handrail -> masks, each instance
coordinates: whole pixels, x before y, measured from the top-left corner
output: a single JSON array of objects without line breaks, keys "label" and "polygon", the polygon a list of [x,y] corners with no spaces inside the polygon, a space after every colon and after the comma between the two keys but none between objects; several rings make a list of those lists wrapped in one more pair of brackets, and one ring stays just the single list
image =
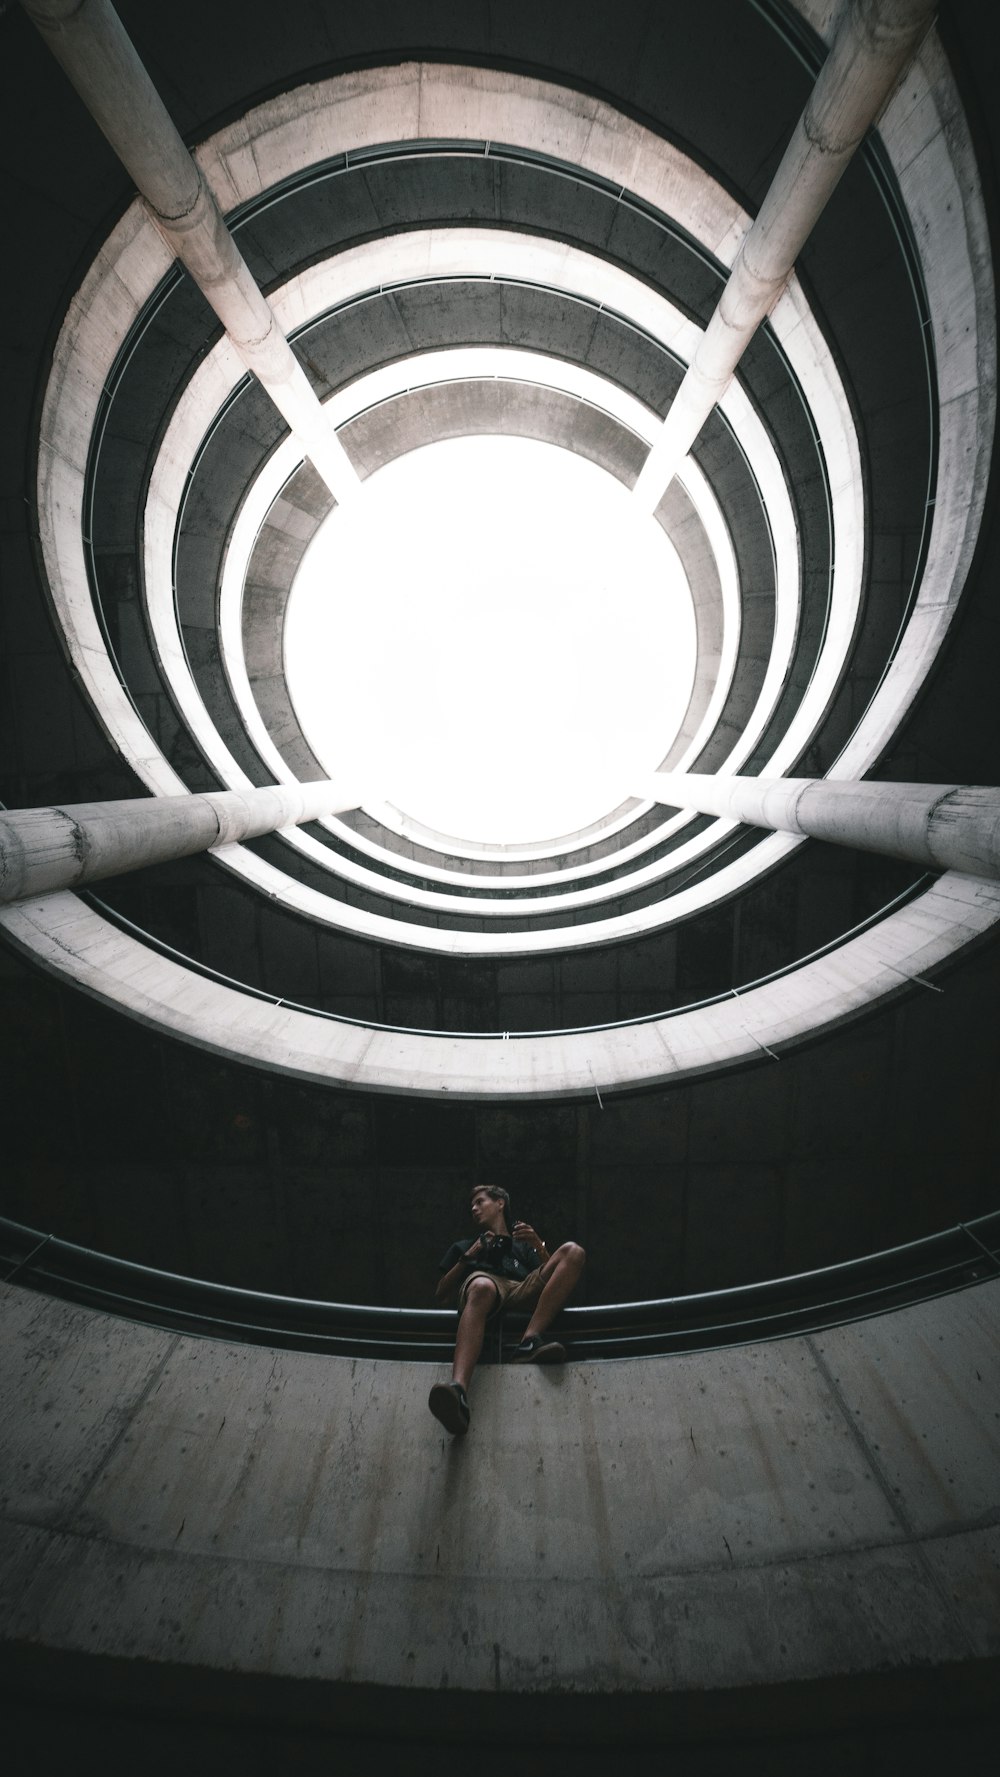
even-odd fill
[{"label": "handrail", "polygon": [[[665,1355],[786,1337],[862,1319],[971,1286],[1000,1273],[1000,1214],[999,1210],[906,1244],[812,1271],[691,1295],[565,1309],[559,1317],[577,1359]],[[7,1266],[2,1279],[95,1309],[191,1335],[331,1354],[439,1363],[447,1358],[454,1336],[454,1314],[446,1310],[329,1302],[250,1290],[164,1271],[93,1250],[0,1216],[0,1267]]]},{"label": "handrail", "polygon": [[699,999],[622,1019],[587,1025],[530,1030],[456,1030],[406,1026],[329,1010],[286,997],[228,975],[205,962],[174,947],[126,916],[87,888],[79,890],[79,898],[113,924],[157,952],[197,974],[270,1004],[333,1022],[389,1033],[435,1037],[459,1037],[474,1040],[516,1039],[587,1034],[657,1022],[720,1003],[781,978],[830,953],[872,927],[914,897],[930,882],[933,873],[925,871],[895,897],[854,925],[817,948],[761,976]]}]

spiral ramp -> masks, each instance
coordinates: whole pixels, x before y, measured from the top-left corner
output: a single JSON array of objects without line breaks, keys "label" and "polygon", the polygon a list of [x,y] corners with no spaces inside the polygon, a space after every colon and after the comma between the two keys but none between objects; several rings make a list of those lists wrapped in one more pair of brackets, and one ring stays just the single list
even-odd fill
[{"label": "spiral ramp", "polygon": [[[418,1305],[468,1183],[488,1172],[591,1253],[587,1305],[717,1292],[895,1247],[994,1210],[996,883],[989,875],[780,833],[654,799],[657,772],[895,784],[995,784],[993,131],[973,7],[945,5],[815,223],[785,285],[676,472],[636,516],[643,475],[841,24],[838,7],[718,0],[696,9],[446,8],[176,8],[168,24],[129,4],[119,14],[335,440],[310,451],[217,319],[22,10],[6,9],[12,285],[5,802],[71,813],[78,853],[91,843],[81,809],[131,802],[117,825],[143,832],[144,802],[276,794],[272,823],[203,851],[4,908],[12,1162],[3,1212],[45,1235],[172,1273],[395,1312]],[[720,1770],[739,1744],[772,1768],[882,1749],[979,1754],[995,1730],[998,1577],[997,1258],[987,1242],[946,1293],[828,1314],[806,1331],[645,1356],[585,1357],[560,1376],[483,1367],[468,1441],[449,1446],[426,1413],[427,1363],[193,1335],[120,1297],[112,1314],[16,1256],[7,1287],[4,1660],[14,1733],[25,1761],[86,1737],[108,1757],[211,1758],[224,1769],[395,1750],[412,1764],[470,1748],[484,1768],[668,1745],[679,1770]],[[654,619],[617,586],[593,613],[529,576],[527,514],[557,509],[557,471],[570,457],[576,498],[643,540]],[[466,830],[452,831],[389,720],[412,687],[410,742],[427,728],[514,806],[592,762],[549,826],[495,838],[473,798]],[[462,457],[481,465],[461,597],[489,605],[463,654],[415,569],[467,515],[447,500]],[[292,618],[319,550],[338,610],[317,707],[289,673]],[[348,621],[389,543],[411,599],[358,640]],[[655,718],[612,767],[611,691],[622,681]],[[440,506],[400,545],[393,503],[422,464]],[[690,658],[678,691],[656,703],[683,628]],[[301,787],[327,783],[330,812],[287,814]],[[684,624],[656,630],[669,577]],[[530,470],[504,483],[504,449],[517,443]],[[327,735],[322,700],[358,712]]]}]

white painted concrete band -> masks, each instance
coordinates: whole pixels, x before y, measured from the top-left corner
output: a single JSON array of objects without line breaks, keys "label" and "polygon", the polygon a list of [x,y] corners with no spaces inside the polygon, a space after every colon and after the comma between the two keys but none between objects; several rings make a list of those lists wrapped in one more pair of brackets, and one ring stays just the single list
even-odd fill
[{"label": "white painted concrete band", "polygon": [[[387,282],[406,283],[410,277],[463,276],[490,278],[511,276],[552,286],[597,303],[605,302],[677,345],[684,357],[694,350],[699,333],[677,310],[634,278],[590,254],[508,231],[458,228],[415,232],[365,244],[312,267],[271,296],[277,314],[289,325],[292,313],[319,313]],[[191,461],[221,404],[243,373],[222,341],[198,368],[176,406],[151,475],[144,519],[145,597],[157,653],[189,728],[217,771],[232,785],[235,762],[217,734],[193,681],[179,634],[170,567],[177,518]],[[757,744],[784,686],[797,631],[800,582],[795,519],[784,477],[770,438],[740,386],[734,384],[722,407],[751,464],[770,523],[774,547],[777,596],[775,632],[763,686],[737,746],[725,764],[734,769]],[[819,721],[829,685],[838,681],[856,621],[860,594],[860,558],[844,550],[824,652],[808,696],[782,746],[781,754],[794,758],[798,735]],[[339,425],[365,406],[363,386],[355,384],[336,400]],[[863,534],[863,513],[853,499],[840,520],[854,537]],[[645,414],[642,435],[655,431],[655,415]],[[860,470],[851,493],[860,497]]]},{"label": "white painted concrete band", "polygon": [[48,972],[145,1023],[212,1052],[294,1077],[404,1095],[477,1099],[498,1097],[575,1098],[619,1087],[650,1086],[739,1066],[834,1029],[876,1005],[990,930],[1000,919],[1000,886],[950,871],[918,898],[843,945],[786,975],[729,998],[652,1022],[611,1029],[503,1040],[389,1031],[347,1024],[260,1000],[187,970],[126,935],[68,892],[0,910],[0,924],[12,943]]},{"label": "white painted concrete band", "polygon": [[[422,353],[373,371],[328,401],[335,426],[402,391],[439,383],[491,377],[563,391],[601,411],[647,441],[653,430],[653,417],[641,402],[587,369],[516,347],[463,347]],[[291,780],[291,773],[260,716],[243,655],[239,616],[245,577],[257,536],[273,500],[298,465],[299,453],[292,438],[277,448],[247,493],[229,543],[220,584],[219,611],[220,648],[232,694],[254,746],[279,780]],[[726,523],[713,491],[693,460],[687,461],[680,479],[697,513],[713,553],[722,597],[722,647],[711,701],[677,768],[697,757],[712,731],[733,680],[741,627],[737,565]],[[455,859],[534,859],[550,854],[550,846],[508,847],[496,851],[451,840],[448,855]],[[405,871],[409,861],[350,830],[349,839],[354,848]],[[615,863],[630,862],[664,838],[674,823],[664,823],[655,834],[615,852]],[[422,877],[453,883],[456,870],[422,863],[413,870]],[[516,887],[520,879],[515,875],[476,878],[481,889]],[[551,873],[525,875],[524,881],[536,887],[558,882],[564,874],[555,863]],[[635,810],[600,825],[601,837],[609,836],[635,819]],[[573,879],[607,870],[607,859],[573,867]],[[404,821],[397,829],[425,845],[428,839],[426,829]],[[389,819],[388,810],[372,807],[379,820]],[[338,822],[329,825],[344,836]]]},{"label": "white painted concrete band", "polygon": [[[426,276],[468,273],[487,277],[512,272],[553,282],[641,317],[641,322],[693,352],[699,334],[667,304],[632,279],[588,255],[496,231],[433,230],[373,243],[339,255],[325,266],[315,266],[274,298],[279,314],[295,299],[304,315],[409,272]],[[164,562],[168,531],[183,487],[188,453],[193,453],[209,415],[197,416],[196,386],[201,370],[176,412],[161,455],[173,465],[168,476],[153,475],[148,512],[146,583],[153,627],[177,695],[191,724],[204,723],[198,731],[202,746],[218,755],[220,745],[190,679],[176,627],[172,590],[163,578],[157,593],[157,564]],[[758,740],[783,685],[797,622],[797,601],[787,595],[791,580],[798,588],[793,518],[767,437],[737,386],[726,399],[735,430],[747,443],[771,519],[777,551],[779,614],[774,646],[757,706],[725,768],[740,764]],[[776,770],[804,744],[820,720],[826,698],[843,670],[845,650],[853,633],[860,590],[861,513],[843,501],[860,495],[860,473],[855,463],[848,490],[840,489],[839,535],[842,545],[824,654],[807,696],[771,765]],[[510,903],[469,905],[466,912],[511,916]],[[701,854],[722,835],[716,828],[694,843],[693,857]],[[223,397],[206,364],[203,380],[215,402]],[[424,927],[411,929],[411,942],[420,946]],[[825,438],[830,460],[837,460],[838,447]],[[707,902],[713,893],[710,879],[701,887]],[[216,770],[225,770],[225,757],[215,757]],[[651,873],[653,879],[663,875],[673,862]],[[588,942],[585,935],[570,934],[573,942]],[[330,869],[333,861],[328,854],[320,860]],[[353,910],[344,915],[354,927]],[[842,390],[840,412],[847,412]]]},{"label": "white painted concrete band", "polygon": [[[420,70],[418,85],[425,83],[427,89],[420,104],[421,126],[426,132],[437,133],[438,127],[444,127],[444,120],[439,114],[444,95],[461,110],[468,102],[471,91],[475,92],[478,123],[484,127],[490,122],[489,107],[501,106],[509,126],[518,111],[533,118],[533,127],[528,131],[529,145],[555,150],[566,146],[564,134],[567,117],[565,93],[545,88],[536,83],[514,83],[522,105],[512,104],[513,90],[509,77],[486,82],[478,76],[474,81],[467,71],[460,71],[442,85],[442,69]],[[362,106],[364,130],[371,134],[377,109],[373,95],[377,94],[393,112],[393,128],[388,134],[398,136],[398,110],[401,94],[413,90],[413,69],[394,70],[380,76],[368,75],[361,81],[366,103]],[[702,212],[700,220],[703,239],[707,232],[713,250],[726,252],[732,225],[732,205],[715,198],[717,211],[720,204],[729,219],[720,232],[718,215],[714,225],[706,229],[704,209],[705,192],[700,189],[702,176],[698,175],[683,202],[679,196],[673,207],[687,227],[699,221],[698,210]],[[266,160],[265,138],[277,160],[269,168],[268,177],[282,177],[281,153],[287,151],[286,131],[291,125],[289,101],[283,101],[278,108],[281,115],[275,128],[274,106],[264,107],[261,114],[261,137],[254,140],[254,166]],[[640,132],[646,159],[641,168],[636,160],[638,184],[655,197],[656,179],[649,179],[654,165],[662,175],[664,162],[671,164],[672,182],[676,186],[682,164],[674,153],[644,132]],[[98,288],[87,288],[83,314],[72,315],[65,344],[77,347],[76,359],[88,355],[85,343],[77,334],[78,327],[92,334],[89,319],[98,303]],[[94,665],[93,656],[100,646],[95,624],[86,625],[86,613],[78,601],[70,599],[66,606],[89,633],[79,636],[83,666],[89,669]],[[102,692],[112,696],[118,707],[115,725],[120,732],[135,724],[135,719],[120,693],[114,693],[114,675],[99,671]],[[310,127],[307,137],[313,154],[325,145],[316,114],[316,88],[305,89]],[[328,94],[339,124],[345,127],[347,114],[351,109],[349,93],[339,86]],[[149,738],[144,731],[135,737],[136,743],[127,750],[142,768],[150,769]],[[635,135],[634,126],[629,126],[623,135],[620,130],[614,140],[614,154],[609,137],[601,137],[610,156],[604,160],[601,170],[606,172],[628,135]],[[240,145],[232,148],[232,160],[246,175],[245,154],[248,138],[248,125],[239,131]],[[212,157],[218,151],[225,159],[226,143],[220,138],[215,144],[205,145],[206,169],[210,164],[220,166]],[[162,766],[154,774],[159,782],[150,784],[151,788],[166,789],[180,787],[163,781],[164,769],[171,776],[169,769]],[[65,577],[82,586],[82,562],[70,563],[71,572]],[[128,261],[130,268],[135,262],[136,243],[134,239],[127,242],[130,251]],[[288,323],[307,318],[301,308],[299,314],[286,316]],[[792,329],[804,325],[804,316],[792,317]],[[589,115],[593,109],[590,101],[580,101],[584,113]],[[58,598],[60,576],[57,572],[53,577],[54,590]],[[348,77],[347,88],[357,88],[357,77]],[[154,283],[164,268],[160,264],[155,267]],[[686,176],[691,187],[693,175],[689,167]],[[92,350],[97,342],[92,336],[87,343]],[[232,379],[225,379],[218,392],[221,400],[222,388]],[[463,87],[463,81],[469,81],[469,91]],[[226,190],[226,180],[221,179],[222,190]],[[248,194],[245,186],[239,195]],[[454,129],[449,128],[446,133],[455,134]],[[352,146],[349,140],[340,146]],[[230,199],[236,192],[230,187]],[[374,133],[377,138],[380,132],[376,127]],[[693,193],[696,189],[698,193],[696,202]],[[588,125],[588,140],[592,136]]]},{"label": "white painted concrete band", "polygon": [[[928,562],[913,617],[892,667],[834,775],[857,776],[885,743],[923,682],[961,593],[982,510],[995,406],[995,340],[986,229],[966,126],[944,58],[933,36],[883,119],[883,137],[909,202],[920,210],[916,238],[931,300],[942,418],[940,474]],[[466,106],[477,124],[466,133],[530,143],[540,136],[549,151],[599,169],[622,165],[623,183],[673,215],[704,240],[714,232],[714,252],[730,264],[742,234],[739,218],[715,188],[687,189],[672,149],[650,137],[656,160],[643,159],[638,128],[595,102],[504,74],[409,68],[348,77],[345,86],[308,88],[261,108],[262,137],[251,142],[243,123],[200,149],[199,158],[224,207],[253,192],[266,133],[276,154],[337,153],[353,141],[386,139],[372,132],[373,95],[388,79],[410,110],[413,133],[461,135],[459,112]],[[119,341],[170,261],[149,222],[132,207],[91,269],[66,315],[44,404],[39,465],[39,527],[51,592],[75,664],[110,736],[157,794],[185,788],[156,749],[119,687],[94,618],[78,526],[84,462],[102,383]],[[808,340],[806,317],[782,308],[783,341]],[[616,1078],[628,1079],[631,1030],[622,1032]],[[102,941],[89,951],[95,991],[101,991],[98,957],[110,954]],[[974,934],[958,917],[946,953]],[[499,130],[481,131],[491,108],[505,121]]]}]

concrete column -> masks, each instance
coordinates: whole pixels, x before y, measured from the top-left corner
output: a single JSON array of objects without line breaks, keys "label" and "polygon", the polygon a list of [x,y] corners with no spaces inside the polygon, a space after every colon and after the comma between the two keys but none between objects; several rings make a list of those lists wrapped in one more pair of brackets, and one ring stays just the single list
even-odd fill
[{"label": "concrete column", "polygon": [[246,368],[259,380],[337,500],[343,504],[361,483],[297,360],[274,313],[250,272],[198,167],[183,142],[109,0],[24,0],[25,8],[136,185],[167,244],[182,261],[222,323]]},{"label": "concrete column", "polygon": [[752,336],[773,307],[788,281],[799,253],[869,126],[876,120],[929,27],[936,8],[935,0],[849,0],[832,47],[760,210],[741,247],[721,299],[635,485],[634,497],[652,514],[717,402],[721,399]]},{"label": "concrete column", "polygon": [[115,876],[152,864],[181,858],[359,806],[360,796],[328,781],[303,784],[278,785],[243,791],[147,798],[0,812],[0,904],[23,900]]},{"label": "concrete column", "polygon": [[991,787],[797,779],[770,779],[657,773],[633,792],[675,808],[690,809],[769,829],[802,835],[919,863],[933,869],[949,869],[1000,880],[1000,789]]}]

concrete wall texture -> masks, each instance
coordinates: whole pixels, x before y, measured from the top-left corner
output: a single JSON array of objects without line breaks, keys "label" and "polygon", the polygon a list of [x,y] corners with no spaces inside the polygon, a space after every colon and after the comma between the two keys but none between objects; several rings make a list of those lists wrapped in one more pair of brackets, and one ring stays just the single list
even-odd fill
[{"label": "concrete wall texture", "polygon": [[[600,1770],[629,1747],[687,1774],[995,1767],[1000,1661],[1000,1280],[810,1336],[677,1356],[478,1373],[470,1437],[448,1441],[426,1408],[436,1366],[312,1355],[179,1335],[0,1283],[0,1746],[16,1776],[63,1767],[255,1773],[387,1763],[411,1776],[474,1758],[478,1776]],[[581,1304],[721,1289],[872,1253],[996,1207],[999,924],[964,927],[964,950],[892,951],[886,992],[840,941],[902,898],[920,946],[937,943],[927,906],[980,893],[920,883],[918,868],[807,839],[794,850],[630,806],[553,858],[436,850],[427,831],[362,810],[327,830],[256,840],[241,862],[175,858],[101,889],[108,909],[141,930],[109,1001],[6,942],[0,951],[3,1213],[107,1253],[240,1287],[393,1307],[428,1303],[428,1283],[474,1179],[496,1179],[547,1236],[589,1247]],[[341,403],[362,471],[442,430],[511,429],[570,443],[632,480],[650,421],[668,410],[686,358],[667,349],[710,320],[742,221],[758,214],[835,24],[836,0],[619,0],[616,8],[394,0],[353,7],[269,0],[117,6],[177,128],[242,215],[239,248],[272,303],[302,305],[297,343],[317,393]],[[736,640],[704,509],[673,513],[699,604],[702,689],[718,706],[696,768],[793,770],[945,785],[997,783],[996,658],[1000,515],[992,440],[1000,114],[990,12],[979,0],[941,0],[939,23],[882,122],[880,154],[857,157],[797,260],[798,290],[745,354],[738,389],[756,455],[716,415],[694,453],[731,547]],[[0,796],[13,808],[134,798],[151,785],[219,792],[226,752],[255,785],[275,781],[274,750],[314,777],[281,673],[280,624],[299,547],[325,502],[302,471],[252,549],[242,666],[261,700],[248,726],[222,624],[224,563],[249,486],[280,456],[283,424],[256,384],[225,397],[214,315],[133,203],[133,186],[21,7],[0,4],[5,261],[0,448]],[[293,1020],[357,1019],[359,1047],[378,1055],[378,1024],[457,1032],[479,1056],[465,1102],[401,1064],[383,1080],[288,1070]],[[707,1076],[592,1067],[588,1026],[623,1023],[623,1047],[700,1000],[725,1001],[741,1047],[709,1047]],[[172,973],[157,944],[235,982],[215,1054],[148,1019],[150,985]],[[571,1101],[525,1100],[482,1038],[568,1030],[580,1070]],[[403,384],[432,353],[501,348],[554,355],[557,387]],[[56,460],[45,396],[66,374],[65,462],[83,505],[39,501],[38,464]],[[830,945],[853,995],[821,1032],[803,990],[807,958]],[[776,1058],[745,1000],[757,979],[780,972],[795,1036]],[[104,957],[98,914],[71,895],[56,950]],[[105,252],[117,230],[147,265],[134,289]],[[69,552],[61,635],[45,524]],[[282,1054],[247,1052],[259,991]],[[199,1013],[218,985],[192,971],[184,986]],[[531,904],[487,916],[476,903],[503,891]]]},{"label": "concrete wall texture", "polygon": [[587,1716],[594,1699],[640,1699],[632,1732],[650,1731],[640,1700],[719,1699],[731,1728],[738,1699],[835,1676],[850,1720],[852,1682],[922,1675],[925,1706],[942,1708],[959,1696],[970,1721],[984,1709],[983,1662],[1000,1653],[1000,1281],[819,1335],[684,1356],[543,1370],[493,1367],[476,1378],[470,1436],[450,1441],[426,1411],[433,1366],[329,1358],[185,1338],[51,1301],[11,1286],[4,1288],[3,1619],[8,1664],[38,1682],[32,1651],[47,1648],[146,1682],[155,1670],[307,1680],[318,1700],[354,1686],[384,1730],[433,1693],[439,1726],[461,1734],[461,1705],[505,1694],[542,1720],[559,1692],[578,1698],[577,1729],[629,1738],[629,1714]]}]

